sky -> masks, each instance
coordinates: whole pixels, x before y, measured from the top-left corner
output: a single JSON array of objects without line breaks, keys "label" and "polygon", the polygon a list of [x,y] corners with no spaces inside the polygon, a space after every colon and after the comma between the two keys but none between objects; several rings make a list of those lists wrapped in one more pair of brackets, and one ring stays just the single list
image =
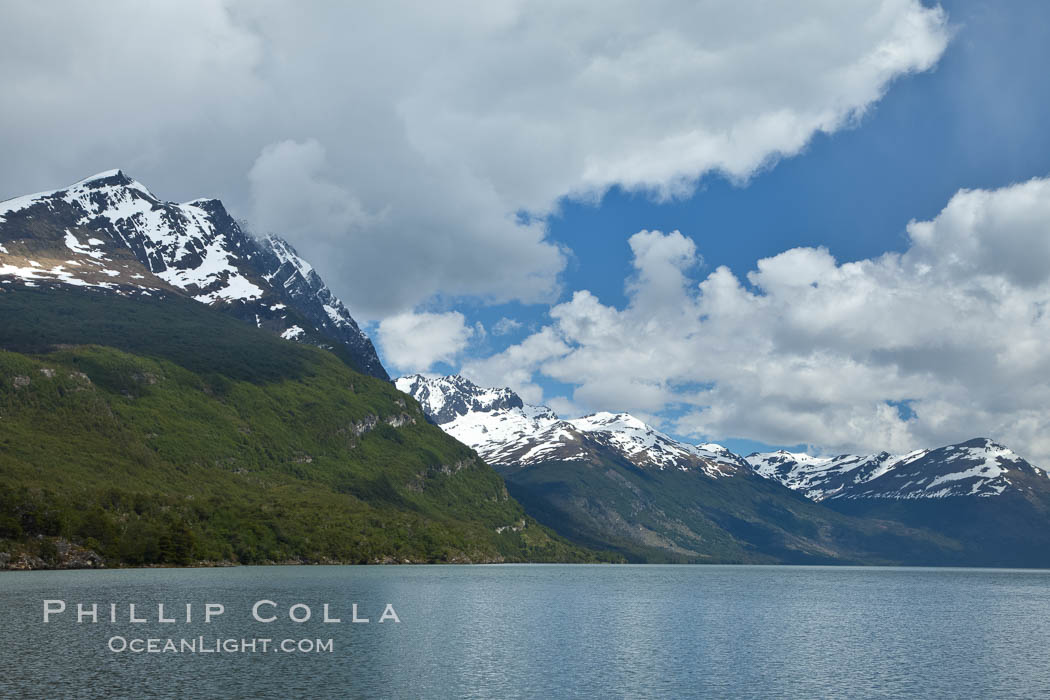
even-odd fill
[{"label": "sky", "polygon": [[692,2],[363,4],[190,0],[177,4],[43,5],[6,3],[0,9],[0,70],[8,79],[0,112],[0,198],[53,188],[117,166],[174,202],[216,196],[254,232],[285,236],[312,263],[370,333],[391,374],[460,372],[482,384],[507,386],[568,416],[602,410],[629,411],[683,440],[720,442],[740,452],[784,446],[824,453],[904,451],[987,435],[1041,464],[1050,463],[1050,316],[1050,87],[1050,7],[1041,2],[874,0],[781,3]]}]

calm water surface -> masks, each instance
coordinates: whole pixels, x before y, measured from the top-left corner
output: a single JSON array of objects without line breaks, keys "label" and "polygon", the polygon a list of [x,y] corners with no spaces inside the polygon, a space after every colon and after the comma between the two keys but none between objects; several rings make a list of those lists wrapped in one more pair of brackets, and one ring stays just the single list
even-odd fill
[{"label": "calm water surface", "polygon": [[[13,698],[112,697],[223,698],[249,697],[501,698],[622,697],[860,698],[883,697],[1009,698],[1050,697],[1050,571],[788,567],[526,565],[467,567],[252,567],[220,569],[0,573],[0,695]],[[106,647],[114,636],[131,639],[199,639],[213,647],[216,639],[333,640],[331,653],[114,653]],[[262,598],[277,602],[278,622],[263,625],[251,618],[251,605]],[[99,603],[100,623],[76,623],[76,603]],[[65,599],[68,611],[42,624],[44,599]],[[288,608],[297,602],[311,606],[312,619],[299,625],[288,620]],[[157,623],[157,603],[179,612],[177,624]],[[204,603],[223,603],[226,613],[204,624]],[[391,603],[402,622],[377,623],[386,603]],[[355,603],[368,624],[351,624],[351,603]],[[128,623],[128,602],[149,622]],[[323,603],[342,624],[321,622]],[[109,623],[109,604],[118,603],[118,622]],[[193,605],[193,622],[182,622],[187,602]]]}]

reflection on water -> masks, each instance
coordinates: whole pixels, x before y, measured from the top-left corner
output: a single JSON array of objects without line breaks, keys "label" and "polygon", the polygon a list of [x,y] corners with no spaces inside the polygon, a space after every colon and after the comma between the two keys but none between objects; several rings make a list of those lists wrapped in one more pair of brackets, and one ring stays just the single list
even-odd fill
[{"label": "reflection on water", "polygon": [[[1036,697],[1050,689],[1050,572],[989,570],[783,567],[526,565],[470,567],[309,567],[6,573],[0,576],[0,694],[4,697],[435,697],[697,697]],[[129,639],[213,639],[333,640],[331,653],[112,653],[106,644],[114,635]],[[251,604],[263,598],[275,601],[279,621],[265,625],[251,618]],[[77,603],[99,603],[99,624],[76,623]],[[64,599],[68,610],[43,625],[43,600]],[[311,606],[312,620],[298,625],[287,619],[288,608],[297,602]],[[227,611],[208,624],[203,621],[205,603],[222,603]],[[156,604],[180,611],[176,623],[158,623]],[[377,623],[386,603],[391,603],[402,622]],[[149,621],[135,624],[126,620],[129,602]],[[324,603],[342,624],[322,623]],[[351,623],[353,602],[369,624]],[[109,623],[109,604],[118,604],[118,623]],[[185,604],[193,604],[193,622],[183,623]]]}]

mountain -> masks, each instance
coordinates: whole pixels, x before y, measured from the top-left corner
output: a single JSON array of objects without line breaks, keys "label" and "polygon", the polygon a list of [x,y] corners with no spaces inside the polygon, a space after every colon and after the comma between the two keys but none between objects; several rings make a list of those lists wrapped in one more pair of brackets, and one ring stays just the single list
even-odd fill
[{"label": "mountain", "polygon": [[509,388],[482,388],[460,376],[429,378],[417,375],[397,379],[394,384],[417,400],[425,414],[445,431],[471,447],[502,474],[512,495],[538,520],[582,545],[619,551],[632,560],[690,562],[897,563],[917,559],[933,562],[951,542],[946,537],[896,523],[844,516],[754,472],[748,462],[718,444],[693,445],[677,441],[627,413],[602,413],[563,421],[548,407],[527,405]]},{"label": "mountain", "polygon": [[964,497],[989,498],[1023,490],[1032,491],[1044,485],[1050,492],[1050,474],[1030,464],[1005,446],[984,438],[977,438],[966,442],[935,449],[918,450],[904,455],[891,455],[885,452],[867,456],[845,455],[824,458],[781,451],[749,455],[746,459],[758,473],[804,493],[813,500],[836,499],[938,499]]},{"label": "mountain", "polygon": [[147,188],[118,169],[97,174],[62,189],[24,196],[0,202],[0,284],[31,287],[62,285],[144,295],[181,294],[289,339],[336,350],[358,370],[373,377],[389,379],[372,345],[343,304],[288,243],[273,235],[258,240],[246,234],[217,199],[199,199],[180,204],[162,201]]},{"label": "mountain", "polygon": [[[501,478],[473,452],[427,421],[417,403],[384,380],[357,372],[331,351],[285,340],[181,293],[41,283],[0,285],[0,568],[283,562],[374,563],[397,562],[594,561],[595,554],[568,543],[534,521],[509,494]],[[105,269],[118,268],[117,248],[90,243],[105,256]],[[216,288],[207,282],[197,290],[220,289],[236,276],[231,272]],[[34,243],[22,237],[18,250],[29,250]],[[127,255],[128,276],[135,259]]]},{"label": "mountain", "polygon": [[900,455],[880,454],[865,456],[848,455],[820,457],[782,452],[749,455],[746,459],[758,473],[798,491],[836,511],[856,517],[890,520],[950,537],[957,545],[945,553],[941,562],[966,565],[1050,567],[1050,475],[1002,445],[985,438],[976,438],[962,443]]}]

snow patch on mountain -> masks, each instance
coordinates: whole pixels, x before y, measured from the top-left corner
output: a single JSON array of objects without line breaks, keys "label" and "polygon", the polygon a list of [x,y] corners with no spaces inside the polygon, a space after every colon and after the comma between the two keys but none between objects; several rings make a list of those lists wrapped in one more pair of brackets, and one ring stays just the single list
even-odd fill
[{"label": "snow patch on mountain", "polygon": [[49,269],[38,266],[20,267],[5,263],[0,263],[0,276],[11,276],[22,280],[28,286],[37,286],[34,282],[39,281],[59,282],[73,286],[113,289],[116,285],[104,282],[89,282],[74,275],[65,269],[64,265],[58,265]]},{"label": "snow patch on mountain", "polygon": [[106,259],[103,251],[97,249],[93,246],[101,245],[103,242],[95,238],[90,238],[87,245],[81,244],[75,235],[71,233],[66,229],[65,234],[64,241],[67,248],[77,254],[87,256],[95,259],[102,260]]}]

